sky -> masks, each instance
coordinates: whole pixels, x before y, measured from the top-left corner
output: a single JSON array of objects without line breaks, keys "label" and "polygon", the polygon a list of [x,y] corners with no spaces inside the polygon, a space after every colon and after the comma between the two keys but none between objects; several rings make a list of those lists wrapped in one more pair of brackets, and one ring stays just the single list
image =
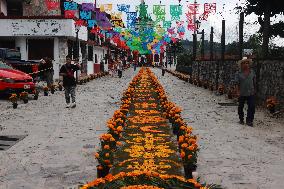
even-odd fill
[{"label": "sky", "polygon": [[[200,30],[205,29],[205,40],[209,40],[210,34],[210,28],[213,27],[214,29],[214,41],[219,42],[221,39],[221,28],[222,19],[226,19],[226,44],[234,41],[238,41],[238,26],[239,16],[234,8],[238,5],[244,6],[246,0],[197,0],[197,3],[201,6],[200,12],[203,12],[203,3],[217,3],[217,13],[213,15],[210,15],[207,21],[202,21],[201,25]],[[244,34],[244,40],[246,40],[259,29],[259,25],[257,23],[253,23],[257,20],[257,15],[250,15],[245,17]],[[131,5],[130,11],[135,11],[135,7],[140,4],[141,0],[97,0],[97,5],[104,4],[113,4],[113,12],[118,12],[116,4],[127,4]],[[152,6],[161,4],[166,6],[166,19],[170,21],[169,6],[172,5],[176,5],[179,3],[178,0],[145,0],[145,2],[148,6],[149,4],[148,13],[152,12]],[[180,18],[186,22],[185,12],[187,11],[187,4],[194,3],[194,0],[181,0],[181,5],[183,5],[183,16]],[[276,38],[271,41],[278,46],[284,46],[284,38]],[[96,0],[73,0],[80,3],[94,3]],[[192,39],[192,32],[187,30],[185,37],[191,41]],[[126,14],[122,17],[126,20]],[[201,35],[199,35],[198,40],[200,39]],[[284,15],[280,18],[284,19]],[[274,20],[272,17],[272,23]]]}]

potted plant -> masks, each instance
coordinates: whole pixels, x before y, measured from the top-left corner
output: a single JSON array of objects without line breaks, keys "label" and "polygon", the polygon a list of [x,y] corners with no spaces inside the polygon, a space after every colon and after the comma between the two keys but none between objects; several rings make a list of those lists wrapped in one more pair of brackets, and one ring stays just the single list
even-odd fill
[{"label": "potted plant", "polygon": [[51,85],[50,90],[52,95],[53,94],[55,93],[55,85]]},{"label": "potted plant", "polygon": [[59,83],[58,82],[58,87],[59,91],[62,91],[63,90],[63,86]]},{"label": "potted plant", "polygon": [[44,96],[48,96],[48,92],[49,88],[46,86],[43,88],[44,92]]},{"label": "potted plant", "polygon": [[221,84],[220,86],[219,84],[218,91],[220,95],[223,95],[224,94],[224,90],[225,88],[223,84]]},{"label": "potted plant", "polygon": [[20,97],[26,105],[28,102],[28,93],[24,91],[25,92],[21,92],[20,95]]},{"label": "potted plant", "polygon": [[34,96],[33,100],[34,98],[34,100],[38,100],[39,94],[38,90],[35,89],[33,92]]},{"label": "potted plant", "polygon": [[13,104],[13,108],[16,109],[18,105],[17,100],[17,94],[13,93],[9,98],[9,99],[12,103]]},{"label": "potted plant", "polygon": [[275,111],[276,106],[278,103],[277,99],[275,98],[277,97],[272,96],[270,97],[266,100],[266,105],[267,109],[271,112],[269,113],[273,113],[271,114],[275,113],[276,109]]}]

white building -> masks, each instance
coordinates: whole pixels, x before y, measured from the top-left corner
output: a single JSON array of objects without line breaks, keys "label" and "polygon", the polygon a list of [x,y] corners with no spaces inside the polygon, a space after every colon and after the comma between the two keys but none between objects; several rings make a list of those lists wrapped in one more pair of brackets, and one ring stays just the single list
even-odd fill
[{"label": "white building", "polygon": [[[28,4],[23,0],[0,0],[0,47],[9,48],[15,48],[19,49],[23,60],[39,60],[44,57],[51,57],[54,61],[55,79],[59,78],[59,68],[65,61],[66,55],[74,55],[76,50],[76,34],[75,23],[73,19],[67,19],[62,16],[62,8],[55,10],[48,11],[43,0],[31,0],[30,4]],[[88,37],[88,31],[86,27],[82,26],[78,33],[78,38],[80,42],[79,56],[80,61],[84,63],[85,67],[83,71],[89,74],[99,72],[98,65],[107,52],[107,49],[102,47],[94,47],[87,45]],[[63,1],[60,1],[62,7]],[[88,53],[93,55],[88,55]]]}]

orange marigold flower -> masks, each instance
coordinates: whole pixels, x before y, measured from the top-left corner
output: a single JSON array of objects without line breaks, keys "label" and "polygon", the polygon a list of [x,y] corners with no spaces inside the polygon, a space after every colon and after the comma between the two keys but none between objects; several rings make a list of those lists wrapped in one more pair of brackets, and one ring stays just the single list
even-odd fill
[{"label": "orange marigold flower", "polygon": [[104,145],[104,149],[110,149],[110,146],[108,145]]},{"label": "orange marigold flower", "polygon": [[99,153],[95,153],[95,157],[98,158],[100,157]]},{"label": "orange marigold flower", "polygon": [[185,156],[185,152],[183,150],[180,154],[181,158],[184,158]]}]

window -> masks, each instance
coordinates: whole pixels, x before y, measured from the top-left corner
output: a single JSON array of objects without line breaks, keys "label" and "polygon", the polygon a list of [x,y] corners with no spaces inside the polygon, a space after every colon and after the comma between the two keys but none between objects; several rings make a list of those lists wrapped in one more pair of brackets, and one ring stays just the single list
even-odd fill
[{"label": "window", "polygon": [[12,1],[7,1],[7,16],[23,16],[23,5],[22,1],[18,2],[16,1],[10,2]]},{"label": "window", "polygon": [[54,40],[52,39],[29,39],[28,42],[28,56],[29,60],[39,60],[45,57],[50,57],[48,58],[54,59]]},{"label": "window", "polygon": [[88,61],[93,61],[93,46],[88,46]]}]

